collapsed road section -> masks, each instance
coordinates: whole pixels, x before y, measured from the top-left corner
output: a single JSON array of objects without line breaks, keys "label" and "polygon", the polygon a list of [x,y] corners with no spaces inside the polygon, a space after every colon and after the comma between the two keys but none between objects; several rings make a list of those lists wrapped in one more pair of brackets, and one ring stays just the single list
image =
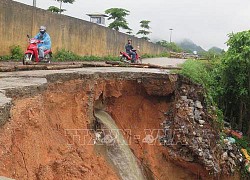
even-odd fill
[{"label": "collapsed road section", "polygon": [[[239,153],[234,147],[230,147],[230,154],[226,146],[220,145],[220,137],[213,120],[213,115],[208,112],[204,99],[203,88],[176,74],[171,73],[167,70],[112,67],[101,67],[97,68],[84,68],[57,70],[43,70],[0,73],[0,120],[1,124],[0,135],[0,175],[14,179],[131,179],[135,178],[140,179],[239,179],[237,171],[238,167]],[[229,153],[227,162],[222,159],[224,153]]]}]

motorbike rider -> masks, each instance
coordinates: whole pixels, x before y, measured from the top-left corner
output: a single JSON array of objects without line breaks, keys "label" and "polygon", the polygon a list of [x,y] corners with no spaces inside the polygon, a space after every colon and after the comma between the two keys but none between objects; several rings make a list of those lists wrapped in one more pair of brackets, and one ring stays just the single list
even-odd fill
[{"label": "motorbike rider", "polygon": [[132,62],[135,62],[136,58],[136,53],[133,51],[132,50],[134,49],[132,45],[132,40],[130,39],[128,39],[128,43],[125,45],[126,53],[132,57]]},{"label": "motorbike rider", "polygon": [[41,26],[39,30],[39,32],[34,38],[41,41],[42,42],[38,44],[39,52],[39,58],[42,58],[43,60],[44,56],[44,51],[51,49],[51,39],[49,35],[46,31],[46,27],[45,26]]}]

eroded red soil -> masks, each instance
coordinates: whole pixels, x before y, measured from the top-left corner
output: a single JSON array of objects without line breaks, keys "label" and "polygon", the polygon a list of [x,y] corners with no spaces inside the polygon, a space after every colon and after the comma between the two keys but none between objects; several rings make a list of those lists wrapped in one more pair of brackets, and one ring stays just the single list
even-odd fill
[{"label": "eroded red soil", "polygon": [[[61,83],[50,84],[47,89],[41,94],[32,97],[14,100],[10,121],[1,128],[0,133],[0,174],[4,176],[16,179],[53,179],[57,180],[64,179],[119,179],[119,176],[105,156],[96,150],[96,145],[93,144],[94,135],[90,130],[94,118],[93,113],[95,101],[102,99],[104,103],[104,108],[108,111],[115,121],[120,129],[124,130],[124,135],[127,139],[132,150],[143,168],[148,179],[198,179],[200,175],[204,177],[208,175],[203,167],[197,164],[187,163],[180,159],[172,158],[169,154],[167,148],[160,145],[158,137],[163,133],[160,125],[166,118],[164,113],[170,110],[174,102],[171,95],[164,97],[159,97],[147,94],[146,91],[141,84],[135,81],[115,80],[92,80],[87,81],[81,80],[73,80]],[[151,135],[155,139],[150,143],[144,139],[147,135]]]},{"label": "eroded red soil", "polygon": [[[10,121],[1,128],[0,147],[0,174],[9,177],[17,179],[53,179],[57,180],[62,179],[118,179],[118,177],[104,158],[100,155],[96,153],[94,145],[84,145],[84,142],[76,142],[77,136],[74,140],[74,144],[72,144],[72,135],[79,135],[84,134],[86,138],[86,142],[92,142],[93,136],[86,133],[88,128],[88,123],[90,123],[88,111],[88,97],[82,89],[82,81],[72,81],[67,83],[61,84],[51,85],[47,91],[40,95],[30,98],[15,100],[15,104],[12,110],[12,115]],[[68,136],[65,134],[71,134]]]}]

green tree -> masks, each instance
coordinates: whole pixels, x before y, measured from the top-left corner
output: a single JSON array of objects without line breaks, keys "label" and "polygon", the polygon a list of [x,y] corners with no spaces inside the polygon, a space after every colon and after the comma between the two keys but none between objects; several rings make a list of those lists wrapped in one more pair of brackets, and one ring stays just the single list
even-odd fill
[{"label": "green tree", "polygon": [[59,9],[59,8],[54,6],[50,6],[47,10],[55,13],[60,13],[66,11],[65,9]]},{"label": "green tree", "polygon": [[182,48],[177,45],[177,44],[173,42],[169,43],[169,42],[165,40],[162,40],[155,43],[158,44],[166,48],[170,51],[178,52],[182,52]]},{"label": "green tree", "polygon": [[152,21],[147,20],[144,20],[140,21],[140,26],[142,29],[137,32],[137,35],[142,35],[142,37],[141,38],[146,40],[149,41],[150,39],[146,36],[148,35],[152,32],[149,31],[150,28],[149,23]]},{"label": "green tree", "polygon": [[133,31],[132,33],[132,30],[130,30],[126,32],[126,34],[131,35],[132,35]]},{"label": "green tree", "polygon": [[74,0],[54,0],[60,2],[60,6],[59,9],[60,15],[63,11],[67,11],[65,10],[63,10],[62,7],[62,3],[68,3],[72,4],[76,1]]},{"label": "green tree", "polygon": [[143,39],[147,41],[151,41],[149,40],[151,39],[145,36],[141,37],[141,39]]},{"label": "green tree", "polygon": [[220,90],[218,96],[219,105],[222,107],[225,116],[232,125],[239,130],[245,132],[250,138],[250,31],[244,31],[235,34],[233,33],[229,34],[229,39],[227,43],[229,47],[223,58],[220,66],[221,72],[218,78],[220,78]]},{"label": "green tree", "polygon": [[130,31],[132,30],[129,28],[127,20],[124,18],[129,15],[130,11],[127,10],[122,8],[110,8],[105,11],[105,13],[109,15],[108,21],[109,20],[115,20],[111,23],[110,23],[108,27],[117,31],[119,31],[120,28]]}]

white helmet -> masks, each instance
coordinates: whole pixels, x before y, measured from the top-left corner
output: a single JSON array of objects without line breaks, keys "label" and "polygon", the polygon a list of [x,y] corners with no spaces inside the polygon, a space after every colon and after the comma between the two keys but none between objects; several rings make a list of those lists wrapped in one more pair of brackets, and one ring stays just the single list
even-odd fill
[{"label": "white helmet", "polygon": [[46,31],[46,27],[45,26],[41,26],[39,30],[40,30],[40,33],[44,34]]}]

